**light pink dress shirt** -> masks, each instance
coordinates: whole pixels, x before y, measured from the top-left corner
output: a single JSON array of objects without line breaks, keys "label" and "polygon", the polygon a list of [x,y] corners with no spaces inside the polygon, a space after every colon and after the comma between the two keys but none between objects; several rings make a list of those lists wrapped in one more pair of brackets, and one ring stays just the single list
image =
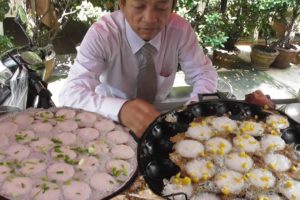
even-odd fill
[{"label": "light pink dress shirt", "polygon": [[[138,66],[137,59],[135,54],[145,43],[131,28],[125,19],[122,11],[117,11],[107,15],[103,16],[100,20],[92,25],[85,36],[80,46],[74,65],[71,67],[68,78],[60,93],[59,98],[60,106],[67,106],[84,109],[90,111],[99,113],[118,122],[118,114],[122,106],[128,99],[132,99],[136,97]],[[189,23],[175,13],[170,15],[167,24],[160,33],[153,38],[150,42],[156,49],[157,53],[154,58],[158,83],[157,82],[158,90],[154,101],[159,102],[165,99],[173,85],[178,65],[179,62],[185,74],[185,80],[188,84],[193,86],[193,90],[191,94],[191,98],[195,97],[198,93],[209,93],[216,92],[217,80],[217,74],[210,60],[199,47],[196,35]]]}]

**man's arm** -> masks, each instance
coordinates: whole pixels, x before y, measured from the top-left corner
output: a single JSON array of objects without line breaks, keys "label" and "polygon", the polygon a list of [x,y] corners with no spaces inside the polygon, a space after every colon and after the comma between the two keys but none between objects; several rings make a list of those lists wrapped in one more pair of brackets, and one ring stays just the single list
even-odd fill
[{"label": "man's arm", "polygon": [[116,98],[110,88],[100,82],[100,76],[107,66],[105,61],[108,59],[109,55],[106,50],[105,42],[101,36],[101,34],[109,34],[101,30],[102,26],[98,24],[94,24],[88,31],[81,44],[74,64],[70,69],[68,77],[59,95],[59,105],[74,107],[90,111],[99,113],[116,121],[118,120],[118,113],[122,106],[127,100],[123,98]]},{"label": "man's arm", "polygon": [[59,96],[60,105],[79,108],[98,113],[115,121],[119,121],[120,118],[122,124],[130,129],[140,137],[148,126],[159,114],[153,106],[142,100],[132,100],[128,101],[125,97],[117,98],[115,94],[116,91],[112,92],[113,88],[101,83],[99,78],[106,65],[105,60],[107,60],[105,50],[101,45],[105,42],[100,42],[97,33],[95,29],[89,30],[80,47],[77,57],[73,66],[71,67],[68,78]]},{"label": "man's arm", "polygon": [[208,56],[204,54],[202,49],[199,46],[198,40],[196,35],[194,31],[190,25],[184,30],[186,30],[184,38],[187,40],[181,42],[179,53],[179,61],[183,70],[185,74],[185,80],[188,84],[193,86],[193,90],[191,96],[191,98],[197,99],[197,94],[202,93],[215,93],[217,90],[217,72]]}]

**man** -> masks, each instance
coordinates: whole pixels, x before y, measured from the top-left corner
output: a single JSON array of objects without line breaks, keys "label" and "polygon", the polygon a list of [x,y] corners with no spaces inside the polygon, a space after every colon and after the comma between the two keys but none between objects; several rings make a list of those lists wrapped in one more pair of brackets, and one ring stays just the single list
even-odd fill
[{"label": "man", "polygon": [[[131,129],[137,136],[141,136],[150,123],[160,114],[151,103],[163,101],[168,94],[173,84],[178,64],[180,64],[185,74],[185,79],[188,84],[193,85],[193,91],[190,99],[195,99],[198,93],[209,93],[216,92],[217,74],[208,57],[204,55],[198,44],[196,35],[188,22],[172,12],[177,0],[119,0],[120,11],[114,12],[101,18],[99,22],[93,24],[82,41],[76,60],[70,71],[68,79],[61,93],[60,98],[62,105],[80,108],[99,113],[121,123]],[[151,50],[144,57],[153,52],[152,61],[153,67],[147,69],[155,69],[154,81],[147,84],[141,83],[139,77],[142,72],[139,68],[141,65],[139,56],[144,46],[151,46]],[[156,93],[152,95],[154,102],[144,101],[138,92],[148,92],[153,84]],[[144,84],[145,90],[138,88]]]}]

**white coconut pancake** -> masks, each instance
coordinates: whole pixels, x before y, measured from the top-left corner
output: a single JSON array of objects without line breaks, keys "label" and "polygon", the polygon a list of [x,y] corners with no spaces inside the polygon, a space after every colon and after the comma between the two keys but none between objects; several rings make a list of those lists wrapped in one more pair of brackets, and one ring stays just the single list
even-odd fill
[{"label": "white coconut pancake", "polygon": [[289,127],[289,123],[287,118],[284,116],[277,114],[271,114],[273,115],[269,115],[266,120],[267,125],[271,126],[272,128],[279,129],[283,129]]},{"label": "white coconut pancake", "polygon": [[179,142],[175,145],[175,151],[181,156],[185,158],[195,158],[203,155],[204,153],[204,148],[203,144],[195,140],[183,140]]},{"label": "white coconut pancake", "polygon": [[56,115],[55,113],[56,117],[61,117],[63,119],[73,119],[75,117],[76,113],[76,111],[72,109],[63,108],[58,110],[57,109]]},{"label": "white coconut pancake", "polygon": [[10,146],[6,151],[7,155],[9,160],[16,160],[20,161],[28,157],[31,151],[31,150],[28,146],[17,144]]},{"label": "white coconut pancake", "polygon": [[122,180],[126,179],[131,172],[132,170],[132,168],[129,162],[122,160],[111,160],[107,162],[105,166],[108,173],[112,175],[115,179]]},{"label": "white coconut pancake", "polygon": [[37,158],[32,158],[30,159],[26,159],[22,161],[20,171],[23,174],[29,176],[36,175],[42,172],[46,169],[46,164],[44,160],[36,159]]},{"label": "white coconut pancake", "polygon": [[271,169],[278,172],[282,172],[286,171],[290,169],[292,164],[290,160],[290,159],[285,156],[281,154],[272,153],[268,153],[264,158],[264,161],[266,165],[267,166]]},{"label": "white coconut pancake", "polygon": [[74,173],[75,173],[74,168],[73,166],[65,163],[57,163],[50,165],[47,169],[47,173],[48,177],[52,180],[57,180],[55,181],[63,182],[68,180],[73,177]]},{"label": "white coconut pancake", "polygon": [[45,137],[41,137],[43,138],[38,138],[38,139],[30,143],[30,145],[32,148],[34,150],[38,152],[46,153],[51,149],[54,147],[54,143],[49,139]]},{"label": "white coconut pancake", "polygon": [[35,112],[34,118],[35,117],[36,119],[43,120],[41,121],[51,119],[55,116],[53,112],[48,110],[42,110]]},{"label": "white coconut pancake", "polygon": [[76,135],[70,132],[63,132],[54,136],[54,139],[56,139],[60,141],[65,145],[71,145],[75,143],[77,138]]},{"label": "white coconut pancake", "polygon": [[191,200],[221,200],[221,198],[217,195],[213,193],[202,192],[204,193],[197,194],[192,197]]},{"label": "white coconut pancake", "polygon": [[76,131],[76,132],[79,138],[84,142],[88,142],[93,140],[97,138],[98,138],[99,134],[98,130],[94,128],[81,128]]},{"label": "white coconut pancake", "polygon": [[88,172],[95,172],[97,169],[99,165],[99,162],[97,158],[93,156],[88,156],[86,157],[82,157],[79,162],[77,166],[77,168],[83,171]]},{"label": "white coconut pancake", "polygon": [[239,151],[250,152],[256,152],[260,150],[260,144],[253,136],[247,135],[237,135],[237,136],[233,138],[233,144],[235,148]]},{"label": "white coconut pancake", "polygon": [[92,192],[90,187],[87,183],[78,181],[71,181],[68,183],[63,185],[62,190],[63,190],[63,194],[66,200],[88,200],[90,197]]},{"label": "white coconut pancake", "polygon": [[124,144],[128,142],[129,137],[127,133],[123,131],[113,131],[109,132],[106,136],[107,140],[115,144]]},{"label": "white coconut pancake", "polygon": [[110,120],[109,120],[104,119],[100,121],[96,121],[94,124],[94,127],[98,130],[99,130],[100,133],[103,133],[108,132],[114,130],[115,126],[116,127],[114,123]]},{"label": "white coconut pancake", "polygon": [[12,122],[8,121],[2,121],[4,122],[0,122],[0,132],[1,134],[5,134],[8,137],[15,134],[16,133],[18,129],[18,125]]},{"label": "white coconut pancake", "polygon": [[111,148],[111,152],[114,158],[121,159],[128,159],[133,158],[133,157],[135,154],[133,150],[130,146],[126,145],[116,145]]},{"label": "white coconut pancake", "polygon": [[[169,183],[165,183],[165,186],[162,192],[163,195],[170,195],[178,193],[182,193],[186,194],[188,199],[191,197],[194,190],[192,185],[191,184],[187,185],[184,185],[176,184],[168,182]],[[186,198],[182,195],[174,197],[175,200],[183,200]]]},{"label": "white coconut pancake", "polygon": [[0,183],[4,181],[9,175],[10,177],[10,174],[11,168],[5,165],[4,164],[3,162],[0,166]]},{"label": "white coconut pancake", "polygon": [[35,137],[36,139],[35,134],[32,130],[20,130],[22,131],[18,131],[15,135],[15,138],[16,142],[21,144],[25,144],[30,143]]},{"label": "white coconut pancake", "polygon": [[32,125],[32,129],[34,132],[41,133],[47,133],[51,132],[51,131],[53,127],[51,123],[49,122],[38,122],[33,124]]},{"label": "white coconut pancake", "polygon": [[231,194],[237,194],[239,193],[245,188],[246,184],[245,180],[244,179],[243,174],[240,173],[232,170],[227,170],[217,174],[214,179],[214,182],[219,189],[220,189],[222,193],[226,195]]},{"label": "white coconut pancake", "polygon": [[261,136],[264,132],[264,126],[261,122],[247,121],[243,121],[239,126],[239,127],[241,134],[244,134],[254,136]]},{"label": "white coconut pancake", "polygon": [[89,142],[87,146],[89,150],[93,152],[95,154],[100,156],[104,154],[107,154],[108,153],[110,149],[108,144],[103,140],[96,140],[98,141]]},{"label": "white coconut pancake", "polygon": [[282,150],[285,148],[286,144],[285,142],[280,136],[267,134],[262,138],[260,142],[261,146],[261,150],[265,152],[270,152]]},{"label": "white coconut pancake", "polygon": [[234,153],[227,154],[225,157],[225,165],[230,169],[240,172],[245,172],[249,171],[252,167],[254,162],[253,161],[252,159],[247,153],[243,152],[232,152]]},{"label": "white coconut pancake", "polygon": [[255,187],[261,189],[266,189],[274,187],[276,183],[276,178],[272,173],[272,172],[266,169],[258,168],[257,169],[253,169],[249,172],[246,174],[250,184]]},{"label": "white coconut pancake", "polygon": [[9,145],[9,141],[7,136],[5,134],[1,134],[0,132],[0,148],[7,147]]},{"label": "white coconut pancake", "polygon": [[213,162],[209,160],[201,159],[196,159],[186,163],[185,169],[187,173],[194,181],[204,180],[208,180],[209,178],[213,177],[216,172],[216,168]]},{"label": "white coconut pancake", "polygon": [[210,139],[214,134],[210,126],[209,126],[205,123],[200,123],[192,122],[189,127],[185,134],[187,138],[188,137],[197,140],[201,140],[199,141],[205,140],[203,141]]},{"label": "white coconut pancake", "polygon": [[5,181],[2,187],[2,189],[1,191],[5,194],[10,196],[19,197],[27,194],[31,191],[33,183],[31,179],[27,177],[14,177],[10,179]]},{"label": "white coconut pancake", "polygon": [[283,198],[277,194],[261,194],[263,195],[258,195],[258,200],[283,200]]},{"label": "white coconut pancake", "polygon": [[232,148],[232,146],[231,142],[221,137],[215,137],[205,142],[205,148],[206,152],[208,152],[214,155],[221,156],[222,156],[230,152]]},{"label": "white coconut pancake", "polygon": [[106,194],[104,193],[109,193],[113,191],[117,188],[118,184],[114,177],[106,173],[102,172],[103,173],[98,173],[92,176],[90,180],[90,184],[92,188],[93,188],[97,191]]},{"label": "white coconut pancake", "polygon": [[14,120],[14,124],[15,122],[19,127],[23,129],[26,128],[33,123],[34,119],[34,117],[33,117],[29,114],[25,113],[23,114],[17,115]]},{"label": "white coconut pancake", "polygon": [[59,160],[61,158],[65,158],[66,156],[70,159],[74,159],[78,156],[77,155],[75,151],[70,149],[69,147],[65,146],[58,146],[54,147],[51,153],[51,156]]},{"label": "white coconut pancake", "polygon": [[85,111],[78,113],[76,116],[76,120],[78,121],[79,127],[93,127],[95,122],[96,122],[97,118],[96,114],[89,112],[83,112]]},{"label": "white coconut pancake", "polygon": [[287,199],[292,200],[299,200],[300,198],[300,182],[292,179],[288,179],[288,180],[281,181],[279,185],[279,190]]},{"label": "white coconut pancake", "polygon": [[237,130],[238,126],[236,121],[229,118],[230,117],[223,116],[221,117],[217,117],[213,118],[211,122],[212,126],[215,130],[217,133],[215,134],[218,134],[223,135],[221,134],[235,133]]},{"label": "white coconut pancake", "polygon": [[42,181],[40,182],[38,182],[32,189],[31,194],[31,198],[35,200],[45,200],[54,199],[56,200],[61,199],[62,195],[58,184],[50,182]]},{"label": "white coconut pancake", "polygon": [[77,130],[78,126],[78,123],[76,121],[72,120],[63,120],[65,121],[61,121],[57,122],[57,126],[61,131],[66,132],[70,132],[76,130]]}]

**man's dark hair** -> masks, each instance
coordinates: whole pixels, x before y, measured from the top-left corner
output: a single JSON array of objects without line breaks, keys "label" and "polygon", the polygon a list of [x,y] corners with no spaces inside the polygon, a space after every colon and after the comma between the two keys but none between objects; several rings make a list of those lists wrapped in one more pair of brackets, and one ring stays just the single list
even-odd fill
[{"label": "man's dark hair", "polygon": [[[175,10],[177,0],[173,0],[172,7],[172,11]],[[126,3],[126,0],[121,0],[122,4],[123,2],[125,6]]]}]

